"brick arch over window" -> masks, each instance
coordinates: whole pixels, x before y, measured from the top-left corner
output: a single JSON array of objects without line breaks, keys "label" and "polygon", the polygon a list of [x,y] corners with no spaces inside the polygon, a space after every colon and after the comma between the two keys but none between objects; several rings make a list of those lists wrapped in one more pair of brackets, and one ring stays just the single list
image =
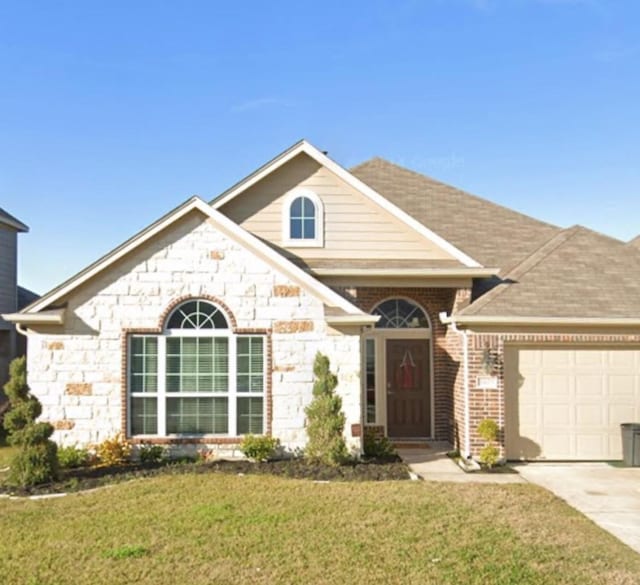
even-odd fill
[{"label": "brick arch over window", "polygon": [[230,327],[234,332],[238,329],[237,322],[233,313],[226,303],[217,297],[210,295],[203,294],[201,295],[186,295],[173,300],[169,304],[162,313],[159,319],[157,331],[162,331],[165,327],[167,320],[174,310],[184,303],[189,301],[206,300],[217,306],[222,312],[229,323]]}]

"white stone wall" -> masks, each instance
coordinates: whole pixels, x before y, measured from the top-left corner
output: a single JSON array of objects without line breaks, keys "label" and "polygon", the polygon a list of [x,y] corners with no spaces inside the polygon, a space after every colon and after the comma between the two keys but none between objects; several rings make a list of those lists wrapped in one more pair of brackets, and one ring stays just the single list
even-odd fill
[{"label": "white stone wall", "polygon": [[313,358],[318,350],[327,353],[339,378],[347,421],[346,435],[352,449],[359,449],[359,440],[350,436],[351,423],[360,423],[360,346],[357,331],[347,334],[334,333],[325,323],[322,302],[302,289],[289,296],[276,296],[274,286],[297,286],[282,274],[223,234],[199,214],[193,213],[144,246],[84,285],[69,297],[66,322],[63,327],[41,328],[29,334],[28,373],[31,389],[43,403],[43,418],[52,422],[56,428],[54,439],[61,444],[94,444],[121,432],[123,329],[155,329],[165,311],[180,297],[214,296],[223,301],[234,315],[239,328],[273,328],[278,322],[303,321],[312,330],[294,333],[274,332],[272,336],[273,363],[272,384],[272,432],[289,449],[303,448],[306,442],[304,427],[304,408],[311,399]]}]

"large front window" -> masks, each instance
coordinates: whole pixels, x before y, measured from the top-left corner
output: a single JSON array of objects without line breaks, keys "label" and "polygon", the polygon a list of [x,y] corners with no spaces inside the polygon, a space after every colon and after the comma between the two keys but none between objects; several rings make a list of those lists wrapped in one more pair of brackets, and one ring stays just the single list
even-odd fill
[{"label": "large front window", "polygon": [[240,435],[248,433],[260,434],[264,432],[265,353],[265,337],[257,335],[235,335],[229,327],[227,319],[219,308],[207,301],[193,300],[179,305],[168,318],[164,332],[158,335],[134,334],[128,338],[129,429],[131,435],[173,436],[178,435]]}]

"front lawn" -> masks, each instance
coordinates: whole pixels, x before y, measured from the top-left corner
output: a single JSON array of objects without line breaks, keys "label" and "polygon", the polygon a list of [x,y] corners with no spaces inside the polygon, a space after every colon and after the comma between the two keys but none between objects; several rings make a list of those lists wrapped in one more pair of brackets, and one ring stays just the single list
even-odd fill
[{"label": "front lawn", "polygon": [[434,484],[419,482],[341,482],[321,483],[256,475],[186,474],[136,480],[91,492],[38,501],[0,499],[0,578],[4,584],[152,584],[311,583],[566,584],[639,583],[640,557],[549,493],[531,485]]}]

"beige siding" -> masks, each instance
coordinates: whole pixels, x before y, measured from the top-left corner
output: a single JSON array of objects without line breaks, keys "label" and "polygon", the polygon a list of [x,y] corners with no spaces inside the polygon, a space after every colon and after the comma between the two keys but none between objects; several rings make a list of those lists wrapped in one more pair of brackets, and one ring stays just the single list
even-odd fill
[{"label": "beige siding", "polygon": [[[224,206],[221,211],[249,231],[303,259],[324,258],[389,258],[451,260],[452,256],[430,241],[418,234],[306,155],[301,154]],[[287,247],[283,245],[283,202],[287,194],[295,188],[309,189],[318,195],[324,204],[324,248]]]}]

